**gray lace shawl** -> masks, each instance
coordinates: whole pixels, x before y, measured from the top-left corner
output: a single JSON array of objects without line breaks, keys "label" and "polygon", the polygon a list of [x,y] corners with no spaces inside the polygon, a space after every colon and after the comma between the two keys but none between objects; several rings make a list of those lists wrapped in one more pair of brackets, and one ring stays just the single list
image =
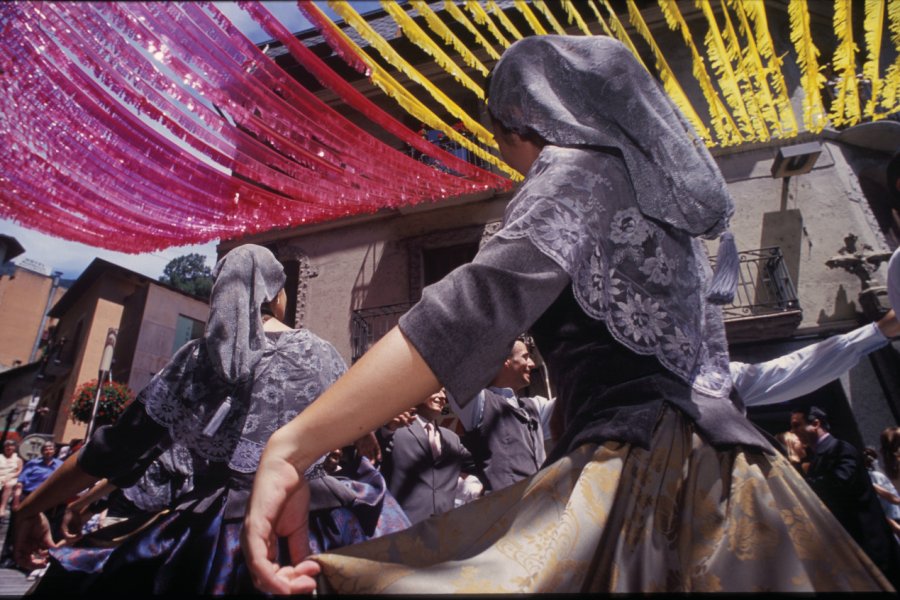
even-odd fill
[{"label": "gray lace shawl", "polygon": [[570,275],[575,298],[588,315],[603,321],[614,338],[633,352],[653,356],[698,392],[715,397],[727,397],[731,388],[726,340],[720,309],[705,300],[711,272],[703,245],[695,236],[715,236],[723,231],[733,210],[723,179],[701,142],[655,82],[622,45],[609,38],[542,36],[523,39],[508,49],[494,69],[490,86],[490,113],[506,127],[520,133],[536,132],[548,142],[508,207],[499,238],[526,238]]},{"label": "gray lace shawl", "polygon": [[[305,329],[266,334],[264,349],[251,381],[235,390],[235,384],[221,380],[203,340],[193,340],[180,349],[167,366],[151,380],[138,397],[151,419],[166,427],[173,441],[201,458],[215,462],[226,462],[231,469],[243,473],[255,473],[263,449],[270,436],[303,410],[340,377],[346,369],[343,359],[333,346]],[[203,431],[217,412],[223,398],[231,393],[237,399],[212,436]]]},{"label": "gray lace shawl", "polygon": [[298,414],[335,381],[346,369],[345,363],[333,346],[304,329],[270,334],[264,331],[260,313],[261,304],[274,298],[284,284],[285,276],[281,265],[270,251],[262,247],[249,244],[234,249],[219,261],[214,271],[216,279],[212,290],[210,316],[203,339],[190,342],[181,348],[138,396],[150,418],[167,428],[173,442],[206,460],[227,463],[233,470],[244,473],[255,473],[263,449],[270,435]]}]

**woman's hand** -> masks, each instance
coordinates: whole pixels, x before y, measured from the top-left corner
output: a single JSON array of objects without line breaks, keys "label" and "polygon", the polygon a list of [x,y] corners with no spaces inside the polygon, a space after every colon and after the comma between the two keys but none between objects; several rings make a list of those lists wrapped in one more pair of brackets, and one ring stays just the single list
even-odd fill
[{"label": "woman's hand", "polygon": [[70,542],[79,539],[82,535],[83,526],[87,519],[85,519],[85,511],[80,509],[72,503],[66,508],[61,525],[61,532],[65,541]]},{"label": "woman's hand", "polygon": [[49,522],[43,513],[38,513],[37,516],[17,519],[14,524],[14,545],[13,558],[17,565],[29,571],[45,566],[47,562],[48,549],[58,547],[53,540]]},{"label": "woman's hand", "polygon": [[885,316],[876,323],[877,326],[886,338],[891,339],[900,336],[900,322],[896,316],[895,312],[892,308]]},{"label": "woman's hand", "polygon": [[354,445],[359,456],[362,456],[367,458],[374,464],[382,461],[382,455],[381,448],[373,431],[355,440]]},{"label": "woman's hand", "polygon": [[[321,569],[317,563],[305,559],[309,552],[308,525],[309,489],[304,478],[290,462],[277,456],[277,448],[271,441],[261,460],[256,474],[242,533],[242,548],[255,586],[262,592],[276,594],[312,593],[316,587],[315,577]],[[290,566],[283,566],[279,563],[278,550],[278,537],[286,538],[289,551]]]},{"label": "woman's hand", "polygon": [[393,432],[402,427],[408,426],[416,419],[416,411],[414,408],[403,412],[391,419],[385,426],[389,431]]}]

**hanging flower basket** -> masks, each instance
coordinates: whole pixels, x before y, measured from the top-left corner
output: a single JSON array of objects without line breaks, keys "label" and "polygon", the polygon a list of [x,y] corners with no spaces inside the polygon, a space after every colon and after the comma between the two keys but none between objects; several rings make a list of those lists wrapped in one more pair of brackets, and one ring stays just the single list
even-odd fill
[{"label": "hanging flower basket", "polygon": [[[96,415],[96,426],[114,423],[123,411],[126,405],[133,399],[133,395],[126,385],[114,382],[105,382],[102,388]],[[70,413],[74,422],[90,423],[97,386],[97,379],[84,382],[76,391],[74,395]]]}]

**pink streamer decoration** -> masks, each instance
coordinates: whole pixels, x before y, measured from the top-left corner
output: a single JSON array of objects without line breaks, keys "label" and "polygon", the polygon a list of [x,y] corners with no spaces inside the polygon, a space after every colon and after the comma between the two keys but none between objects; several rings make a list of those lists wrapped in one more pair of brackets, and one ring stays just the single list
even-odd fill
[{"label": "pink streamer decoration", "polygon": [[[295,59],[319,80],[321,84],[337,93],[343,101],[408,145],[463,175],[494,189],[502,190],[509,189],[512,184],[510,180],[475,166],[425,140],[378,107],[347,82],[340,78],[313,53],[296,39],[259,4],[241,1],[237,4],[245,10],[271,35],[284,44]],[[315,5],[298,2],[299,9],[317,28],[331,45],[332,40],[338,40],[338,45],[331,48],[352,66],[352,61],[347,58],[348,53],[353,53],[353,49],[346,46],[339,36],[333,35],[334,24],[324,18]],[[325,35],[327,31],[331,36]]]},{"label": "pink streamer decoration", "polygon": [[453,175],[420,163],[373,137],[329,107],[280,69],[209,3],[6,3],[0,7],[0,78],[5,90],[0,96],[0,160],[5,165],[0,180],[0,214],[47,233],[101,247],[134,253],[314,222],[509,185],[508,181],[431,146],[376,108],[330,70],[266,12],[253,11],[270,31],[276,31],[317,77],[394,136],[440,160],[462,176]]}]

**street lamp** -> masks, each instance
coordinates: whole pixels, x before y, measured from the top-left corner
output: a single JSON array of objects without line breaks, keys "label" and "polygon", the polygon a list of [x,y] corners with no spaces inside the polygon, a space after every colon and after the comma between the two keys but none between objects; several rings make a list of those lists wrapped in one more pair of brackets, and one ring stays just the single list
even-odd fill
[{"label": "street lamp", "polygon": [[110,373],[114,348],[116,343],[117,335],[117,329],[113,328],[109,328],[99,368],[98,375],[97,386],[90,420],[85,439],[89,440],[93,431],[104,379],[106,375]]}]

